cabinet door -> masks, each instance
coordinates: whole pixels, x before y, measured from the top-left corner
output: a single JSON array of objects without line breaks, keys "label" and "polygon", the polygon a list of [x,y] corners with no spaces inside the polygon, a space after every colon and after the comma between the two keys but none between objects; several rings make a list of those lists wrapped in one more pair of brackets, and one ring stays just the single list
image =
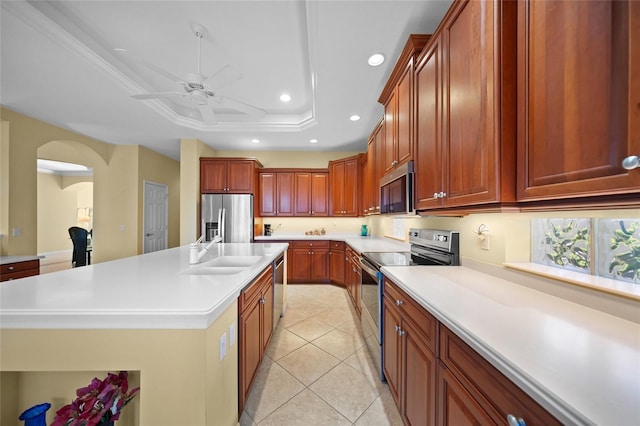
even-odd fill
[{"label": "cabinet door", "polygon": [[227,192],[234,193],[244,193],[253,194],[254,190],[255,172],[255,163],[250,160],[237,160],[239,161],[228,160],[227,185]]},{"label": "cabinet door", "polygon": [[277,208],[277,188],[276,173],[259,173],[259,188],[260,192],[259,197],[259,216],[276,216]]},{"label": "cabinet door", "polygon": [[375,211],[379,213],[380,211],[380,181],[384,175],[385,171],[384,162],[385,126],[383,121],[376,132],[375,145],[375,160],[376,164],[375,168],[374,187],[375,194],[374,199],[375,207]]},{"label": "cabinet door", "polygon": [[336,284],[344,286],[345,284],[345,250],[335,250],[331,249],[329,254],[330,260],[330,283]]},{"label": "cabinet door", "polygon": [[416,110],[417,128],[416,132],[415,185],[416,209],[433,209],[441,206],[442,200],[435,195],[442,191],[442,141],[441,137],[442,119],[442,65],[441,60],[440,37],[432,40],[429,48],[422,56],[416,68]]},{"label": "cabinet door", "polygon": [[397,126],[396,122],[397,112],[397,92],[394,90],[384,108],[384,127],[385,131],[384,144],[384,172],[385,174],[393,170],[395,166],[396,156],[396,152]]},{"label": "cabinet door", "polygon": [[310,279],[312,283],[324,283],[329,281],[329,264],[329,248],[321,248],[311,247],[311,260]]},{"label": "cabinet door", "polygon": [[277,201],[277,216],[293,216],[293,207],[294,185],[294,173],[283,172],[283,173],[278,172],[276,177],[277,181],[276,189],[277,195],[276,197]]},{"label": "cabinet door", "polygon": [[227,162],[223,160],[202,160],[200,163],[201,189],[200,187],[201,193],[222,193],[226,192],[227,184]]},{"label": "cabinet door", "polygon": [[544,200],[640,192],[640,169],[629,171],[621,168],[621,160],[630,155],[640,156],[640,119],[639,108],[640,94],[640,3],[633,1],[518,1],[518,68],[524,71],[518,73],[518,201]]},{"label": "cabinet door", "polygon": [[312,173],[311,178],[311,212],[312,216],[329,216],[328,199],[329,178],[328,173]]},{"label": "cabinet door", "polygon": [[312,216],[312,177],[311,173],[304,172],[295,173],[295,191],[294,212],[295,216]]},{"label": "cabinet door", "polygon": [[436,380],[437,360],[419,333],[411,322],[403,320],[401,327],[403,333],[402,338],[402,375],[403,379],[402,398],[404,402],[404,416],[405,424],[432,426],[436,424]]},{"label": "cabinet door", "polygon": [[405,163],[413,158],[413,98],[413,59],[408,62],[403,75],[399,79],[397,87],[397,138],[395,150],[396,155],[394,168]]},{"label": "cabinet door", "polygon": [[344,207],[345,189],[345,181],[346,177],[345,166],[345,162],[340,161],[331,164],[331,174],[330,178],[331,182],[331,203],[330,208],[332,216],[343,216],[345,211]]},{"label": "cabinet door", "polygon": [[444,365],[440,364],[438,377],[439,383],[438,424],[444,426],[448,425],[455,426],[468,426],[500,424],[507,424],[506,419],[500,419],[499,414],[494,411],[488,403],[481,406]]},{"label": "cabinet door", "polygon": [[495,201],[497,196],[500,139],[498,133],[497,121],[500,116],[496,109],[500,106],[496,101],[500,92],[499,75],[495,67],[499,54],[499,42],[495,36],[496,16],[500,3],[489,0],[461,1],[455,7],[453,18],[447,21],[443,31],[444,86],[449,94],[445,97],[443,138],[445,142],[443,153],[445,177],[442,191],[446,193],[444,200],[444,206],[464,206]]},{"label": "cabinet door", "polygon": [[345,161],[345,179],[343,183],[344,187],[344,197],[343,199],[344,215],[355,217],[359,216],[359,202],[361,189],[358,184],[359,180],[359,159],[353,159]]},{"label": "cabinet door", "polygon": [[239,403],[241,411],[245,403],[253,380],[261,360],[262,350],[261,336],[260,307],[259,298],[255,298],[244,310],[240,315],[239,322],[239,334],[241,341],[241,347],[239,351],[240,357],[240,373],[239,394],[240,399]]},{"label": "cabinet door", "polygon": [[299,283],[305,283],[310,281],[311,262],[310,249],[292,249],[291,268],[291,273],[288,277],[288,281]]},{"label": "cabinet door", "polygon": [[383,370],[391,392],[397,405],[402,413],[400,395],[401,384],[401,347],[398,332],[400,325],[400,315],[398,310],[393,304],[383,297]]}]

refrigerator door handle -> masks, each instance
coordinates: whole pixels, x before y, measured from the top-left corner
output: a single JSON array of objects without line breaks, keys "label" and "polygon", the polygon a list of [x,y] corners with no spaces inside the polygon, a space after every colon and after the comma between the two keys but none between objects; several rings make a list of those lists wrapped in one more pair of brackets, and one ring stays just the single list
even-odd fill
[{"label": "refrigerator door handle", "polygon": [[222,242],[225,242],[225,230],[226,224],[225,220],[226,216],[226,210],[227,209],[224,208],[220,209],[220,211],[219,225],[221,232],[220,230],[220,235],[222,239]]}]

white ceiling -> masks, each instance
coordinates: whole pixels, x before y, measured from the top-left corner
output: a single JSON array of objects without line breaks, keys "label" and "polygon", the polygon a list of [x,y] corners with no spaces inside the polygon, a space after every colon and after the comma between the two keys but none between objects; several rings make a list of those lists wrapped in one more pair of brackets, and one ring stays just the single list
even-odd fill
[{"label": "white ceiling", "polygon": [[[383,114],[383,108],[376,101],[410,33],[432,33],[451,4],[450,0],[376,0],[153,1],[22,1],[2,0],[0,12],[0,102],[7,108],[109,143],[141,145],[178,160],[180,138],[196,138],[218,150],[365,150],[368,136]],[[130,95],[182,90],[181,86],[143,64],[152,64],[181,79],[197,69],[197,40],[192,30],[193,23],[207,29],[201,45],[201,73],[209,77],[228,64],[243,75],[241,79],[222,86],[215,93],[263,109],[264,116],[249,115],[222,103],[213,105],[217,124],[205,124],[198,109],[183,101],[133,99]],[[388,59],[376,69],[367,65],[367,58],[374,52],[382,52]],[[292,100],[285,105],[278,99],[282,92],[290,93]],[[354,113],[363,118],[356,122],[348,120]],[[318,144],[310,144],[309,139],[318,139]]]}]

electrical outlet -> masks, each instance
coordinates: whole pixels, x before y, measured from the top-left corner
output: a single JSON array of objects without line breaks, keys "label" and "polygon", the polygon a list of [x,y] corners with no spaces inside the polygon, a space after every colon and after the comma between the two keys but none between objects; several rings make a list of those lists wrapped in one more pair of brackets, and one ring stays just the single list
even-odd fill
[{"label": "electrical outlet", "polygon": [[232,346],[234,344],[235,340],[235,323],[232,323],[229,327],[229,338],[230,346]]},{"label": "electrical outlet", "polygon": [[120,230],[120,232],[124,232],[125,230],[125,225],[123,224],[121,224],[119,228]]},{"label": "electrical outlet", "polygon": [[489,235],[484,235],[484,239],[481,242],[481,249],[484,250],[489,251],[490,247],[489,241],[490,239]]},{"label": "electrical outlet", "polygon": [[20,237],[21,235],[21,228],[19,227],[13,227],[12,230],[12,236],[15,237]]},{"label": "electrical outlet", "polygon": [[226,355],[226,342],[227,338],[226,336],[226,332],[220,337],[219,352],[219,357],[220,361],[222,361]]}]

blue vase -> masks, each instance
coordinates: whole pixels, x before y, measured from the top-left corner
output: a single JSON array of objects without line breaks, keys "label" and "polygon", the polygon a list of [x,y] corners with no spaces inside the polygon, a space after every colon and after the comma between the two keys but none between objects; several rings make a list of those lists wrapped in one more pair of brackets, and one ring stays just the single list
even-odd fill
[{"label": "blue vase", "polygon": [[46,411],[51,407],[51,403],[43,403],[34,406],[26,410],[19,416],[19,420],[23,420],[25,426],[46,426]]},{"label": "blue vase", "polygon": [[361,236],[367,236],[368,234],[368,232],[367,225],[362,225],[361,228]]}]

